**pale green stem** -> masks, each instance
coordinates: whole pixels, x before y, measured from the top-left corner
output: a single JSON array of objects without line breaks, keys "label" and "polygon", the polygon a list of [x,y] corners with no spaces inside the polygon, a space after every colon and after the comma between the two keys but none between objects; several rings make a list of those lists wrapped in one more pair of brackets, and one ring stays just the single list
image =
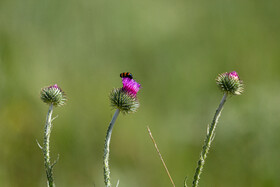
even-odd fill
[{"label": "pale green stem", "polygon": [[205,160],[207,156],[208,150],[209,152],[210,147],[215,135],[215,132],[216,126],[225,102],[226,102],[227,94],[225,93],[215,114],[212,122],[209,129],[209,127],[208,126],[206,138],[202,149],[196,170],[193,182],[192,187],[197,187],[199,182],[200,176],[202,172],[203,167],[205,163]]},{"label": "pale green stem", "polygon": [[184,187],[188,187],[187,184],[187,177],[185,177],[184,183]]},{"label": "pale green stem", "polygon": [[52,126],[51,121],[52,123],[51,115],[52,117],[53,108],[53,104],[51,104],[48,111],[46,119],[45,127],[44,132],[44,140],[43,147],[44,161],[47,178],[48,183],[48,187],[55,187],[54,182],[52,174],[52,171],[54,164],[51,164],[50,159],[50,147],[49,145],[50,137]]},{"label": "pale green stem", "polygon": [[109,155],[110,147],[109,149],[113,127],[118,116],[120,112],[119,108],[118,110],[117,108],[116,111],[112,119],[108,128],[106,137],[105,141],[104,152],[104,162],[103,160],[104,168],[104,179],[106,187],[111,187],[110,175],[109,160]]}]

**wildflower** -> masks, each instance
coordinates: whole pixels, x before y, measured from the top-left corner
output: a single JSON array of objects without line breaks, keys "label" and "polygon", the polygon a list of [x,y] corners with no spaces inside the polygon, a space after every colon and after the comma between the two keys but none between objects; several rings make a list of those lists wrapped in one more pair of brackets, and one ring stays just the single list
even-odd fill
[{"label": "wildflower", "polygon": [[53,104],[55,106],[61,106],[65,104],[66,99],[65,94],[57,84],[55,84],[48,87],[43,88],[41,91],[41,97],[42,101],[48,104]]},{"label": "wildflower", "polygon": [[136,112],[139,107],[139,102],[137,98],[137,94],[141,87],[141,85],[134,80],[132,74],[128,72],[127,72],[119,74],[122,78],[123,87],[121,88],[116,88],[112,90],[109,97],[111,102],[112,107],[116,109],[115,113],[109,125],[106,136],[105,140],[104,151],[103,161],[104,167],[104,178],[105,186],[107,187],[111,187],[110,171],[109,162],[110,142],[113,128],[117,118],[120,112],[127,113],[131,113]]},{"label": "wildflower", "polygon": [[137,94],[140,89],[141,85],[134,80],[126,77],[124,77],[123,79],[122,77],[123,89],[124,90],[128,93],[135,97],[136,97]]},{"label": "wildflower", "polygon": [[243,88],[243,81],[241,80],[240,79],[236,71],[233,71],[229,73],[226,72],[219,75],[218,76],[216,79],[216,82],[220,89],[224,92],[228,94],[237,95],[241,95],[244,89]]},{"label": "wildflower", "polygon": [[[226,72],[221,74],[217,76],[216,82],[219,87],[224,93],[224,94],[220,103],[217,109],[211,124],[208,127],[206,136],[199,159],[195,173],[192,187],[197,187],[200,179],[200,176],[202,172],[205,162],[206,158],[211,146],[211,144],[214,140],[216,127],[224,105],[229,94],[236,95],[240,95],[243,91],[243,84],[238,75],[237,72],[233,71],[229,73]],[[187,186],[185,182],[185,187]]]},{"label": "wildflower", "polygon": [[132,113],[136,112],[140,105],[137,97],[137,93],[138,93],[141,87],[141,85],[135,81],[135,80],[128,77],[123,77],[122,79],[123,87],[121,88],[113,89],[110,94],[110,99],[112,107],[118,109],[124,113]]},{"label": "wildflower", "polygon": [[40,149],[42,149],[44,157],[44,161],[45,169],[47,177],[47,181],[48,187],[53,187],[55,186],[54,182],[53,173],[53,168],[56,163],[58,159],[52,163],[51,164],[50,153],[50,138],[52,126],[52,121],[53,121],[52,117],[53,109],[54,106],[60,106],[64,105],[66,100],[65,93],[59,88],[57,84],[55,84],[48,87],[46,87],[41,90],[41,94],[40,96],[43,101],[44,102],[48,104],[49,104],[49,109],[47,115],[44,131],[44,139],[43,146],[42,146],[37,142]]}]

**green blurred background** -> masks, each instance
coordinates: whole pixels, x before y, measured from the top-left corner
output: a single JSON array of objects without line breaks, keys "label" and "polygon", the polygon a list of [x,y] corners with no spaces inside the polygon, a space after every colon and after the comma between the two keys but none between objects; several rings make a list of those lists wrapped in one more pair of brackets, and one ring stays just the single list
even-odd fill
[{"label": "green blurred background", "polygon": [[112,137],[110,159],[112,178],[114,186],[119,178],[121,187],[167,187],[171,185],[146,130],[148,124],[151,129],[172,176],[177,186],[183,186],[184,177],[188,176],[190,185],[206,132],[206,127],[211,121],[222,95],[215,85],[215,78],[219,73],[236,70],[246,84],[245,93],[241,96],[231,97],[226,104],[218,125],[216,137],[207,160],[200,184],[203,187],[273,187],[280,186],[280,138],[279,134],[280,78],[280,1],[245,0],[202,0],[198,1],[182,0],[137,0],[128,1],[100,0],[0,0],[0,187],[45,187],[46,181],[42,154],[35,141],[42,142],[44,124],[48,106],[40,101],[39,94],[42,87],[56,83],[67,93],[68,101],[66,106],[55,109],[54,116],[60,115],[55,121],[51,137],[51,154],[53,160],[60,153],[60,159],[54,170],[56,187],[99,187],[104,186],[102,162],[104,140],[107,128],[114,112],[110,106],[108,95],[112,88],[121,86],[120,73],[126,71],[132,72],[135,78],[144,87],[139,91],[140,109],[136,114],[118,116]]}]

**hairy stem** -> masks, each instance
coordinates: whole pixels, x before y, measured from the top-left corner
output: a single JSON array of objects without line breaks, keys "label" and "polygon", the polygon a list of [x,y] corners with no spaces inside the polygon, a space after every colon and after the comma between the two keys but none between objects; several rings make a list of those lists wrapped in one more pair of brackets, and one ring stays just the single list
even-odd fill
[{"label": "hairy stem", "polygon": [[204,166],[208,151],[209,151],[210,147],[215,135],[215,131],[217,123],[224,105],[226,101],[227,95],[226,93],[225,93],[222,99],[218,108],[217,109],[212,122],[209,129],[209,126],[207,132],[207,133],[202,150],[200,156],[196,170],[193,182],[192,187],[197,187],[199,182],[200,176],[202,172],[203,166]]},{"label": "hairy stem", "polygon": [[50,187],[55,187],[54,182],[52,174],[53,174],[52,172],[53,166],[50,161],[50,146],[49,146],[51,130],[52,128],[51,120],[53,109],[53,104],[51,104],[48,111],[46,119],[45,127],[44,132],[44,142],[43,146],[44,162],[47,177],[48,185]]},{"label": "hairy stem", "polygon": [[110,143],[113,127],[118,116],[121,110],[117,109],[112,119],[108,128],[105,141],[104,152],[104,158],[103,156],[104,162],[103,160],[104,168],[104,180],[106,187],[111,187],[110,175],[109,160]]}]

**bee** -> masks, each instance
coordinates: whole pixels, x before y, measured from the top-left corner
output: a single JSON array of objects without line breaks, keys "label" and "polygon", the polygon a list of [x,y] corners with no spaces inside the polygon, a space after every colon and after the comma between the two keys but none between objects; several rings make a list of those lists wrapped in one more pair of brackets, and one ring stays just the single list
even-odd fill
[{"label": "bee", "polygon": [[124,78],[125,77],[132,79],[133,79],[133,77],[131,73],[129,72],[124,72],[120,74],[120,77]]}]

